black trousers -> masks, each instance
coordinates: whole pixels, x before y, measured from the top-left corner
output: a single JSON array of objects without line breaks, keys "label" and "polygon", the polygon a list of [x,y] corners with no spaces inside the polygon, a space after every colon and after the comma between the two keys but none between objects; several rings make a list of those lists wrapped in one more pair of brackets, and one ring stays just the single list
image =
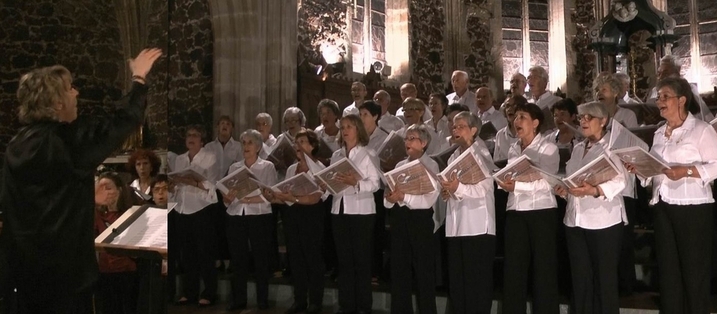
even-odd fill
[{"label": "black trousers", "polygon": [[287,248],[291,252],[289,256],[290,260],[291,278],[294,288],[294,302],[302,306],[307,304],[307,295],[309,304],[321,306],[323,302],[324,276],[325,266],[322,251],[324,227],[324,210],[322,202],[312,205],[302,205],[296,204],[287,208],[284,212],[284,218],[283,222]]},{"label": "black trousers", "polygon": [[167,280],[166,291],[167,299],[171,301],[176,297],[176,281],[178,273],[183,272],[182,267],[180,264],[181,237],[177,225],[180,214],[177,211],[173,210],[168,213],[167,235],[168,239],[167,266]]},{"label": "black trousers", "polygon": [[607,228],[596,230],[590,230],[577,227],[566,227],[566,234],[570,259],[573,288],[573,296],[571,313],[580,314],[594,313],[611,314],[619,313],[619,301],[617,268],[624,226],[622,222]]},{"label": "black trousers", "polygon": [[331,216],[338,260],[338,273],[339,305],[341,310],[350,312],[357,311],[371,312],[372,303],[371,267],[372,255],[372,238],[375,219],[375,215],[353,215],[340,214]]},{"label": "black trousers", "polygon": [[256,284],[257,300],[259,304],[268,302],[268,282],[271,275],[271,268],[270,261],[273,226],[275,222],[275,216],[270,214],[252,215],[238,216],[226,215],[226,231],[231,259],[232,270],[231,287],[231,301],[236,305],[243,305],[247,303],[247,286],[249,267],[250,247],[254,263],[254,275]]},{"label": "black trousers", "polygon": [[121,272],[117,273],[100,273],[99,292],[96,299],[102,314],[130,314],[137,313],[138,299],[138,276],[136,272]]},{"label": "black trousers", "polygon": [[484,314],[491,313],[493,294],[493,265],[495,256],[496,236],[486,234],[475,236],[447,237],[448,250],[449,286],[449,295],[453,314],[475,313]]},{"label": "black trousers", "polygon": [[[384,206],[383,200],[384,196],[384,189],[374,192],[374,200],[376,211],[374,227],[373,242],[372,274],[373,277],[381,277],[384,273],[384,250],[386,249],[390,232],[386,228],[386,221],[389,214]],[[390,263],[390,255],[389,257],[389,265]]]},{"label": "black trousers", "polygon": [[391,313],[414,313],[412,303],[412,280],[415,274],[417,293],[418,312],[422,314],[436,314],[435,267],[435,246],[436,242],[433,233],[434,224],[432,218],[433,210],[427,209],[411,210],[404,206],[402,207],[394,206],[391,210],[390,220],[391,228],[391,248],[390,252],[391,266]]},{"label": "black trousers", "polygon": [[637,213],[637,200],[629,197],[623,197],[628,220],[628,224],[624,225],[621,250],[619,260],[618,269],[619,291],[626,295],[631,295],[636,281],[635,260],[635,240],[636,236],[634,230]]},{"label": "black trousers", "polygon": [[16,298],[17,312],[12,314],[35,314],[39,313],[56,314],[95,314],[95,308],[93,302],[93,293],[90,288],[86,291],[71,294],[65,293],[58,293],[58,289],[66,287],[49,286],[43,287],[35,287],[28,289],[22,289],[22,285],[20,285],[16,294]]},{"label": "black trousers", "polygon": [[556,218],[557,208],[539,210],[525,211],[517,211],[511,210],[506,212],[505,240],[504,280],[503,313],[518,313],[525,314],[526,308],[529,270],[532,265],[532,292],[533,300],[531,313],[541,314],[546,313],[559,313],[559,299],[557,275],[557,223]]},{"label": "black trousers", "polygon": [[323,255],[326,269],[333,270],[337,268],[338,261],[337,257],[336,246],[334,242],[333,228],[332,219],[328,219],[331,217],[332,204],[332,200],[333,196],[329,195],[327,199],[321,203],[320,203],[324,209],[324,218],[325,216],[324,222],[323,251]]},{"label": "black trousers", "polygon": [[660,312],[669,314],[680,313],[701,314],[710,312],[710,262],[712,246],[711,241],[713,225],[713,204],[689,205],[671,205],[661,201],[656,205],[654,222],[657,260],[658,264],[661,306]]},{"label": "black trousers", "polygon": [[[217,271],[215,266],[216,240],[212,212],[205,208],[195,213],[187,215],[180,214],[177,218],[177,230],[180,241],[180,257],[181,263],[184,273],[184,293],[180,293],[180,297],[183,296],[192,301],[196,300],[198,296],[211,301],[215,301],[218,282],[217,275]],[[199,281],[200,276],[204,283],[204,290],[199,295],[199,290],[200,286]]]}]

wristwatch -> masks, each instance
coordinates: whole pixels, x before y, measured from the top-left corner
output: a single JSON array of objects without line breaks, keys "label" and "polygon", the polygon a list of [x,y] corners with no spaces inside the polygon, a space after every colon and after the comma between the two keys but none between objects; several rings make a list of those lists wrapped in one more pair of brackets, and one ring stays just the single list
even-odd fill
[{"label": "wristwatch", "polygon": [[692,177],[693,173],[693,171],[691,167],[688,167],[687,170],[687,177]]}]

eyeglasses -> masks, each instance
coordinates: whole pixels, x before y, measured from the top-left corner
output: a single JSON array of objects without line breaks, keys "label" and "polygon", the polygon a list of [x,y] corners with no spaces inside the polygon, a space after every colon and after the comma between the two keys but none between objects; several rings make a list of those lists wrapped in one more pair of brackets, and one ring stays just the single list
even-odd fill
[{"label": "eyeglasses", "polygon": [[288,124],[295,124],[300,122],[300,119],[288,119],[283,121],[285,122],[283,123]]},{"label": "eyeglasses", "polygon": [[407,111],[420,111],[424,110],[424,108],[416,107],[404,107],[404,112]]},{"label": "eyeglasses", "polygon": [[416,136],[407,136],[406,138],[405,136],[404,142],[408,142],[416,140],[420,140],[420,138]]},{"label": "eyeglasses", "polygon": [[583,122],[581,121],[589,122],[593,119],[595,118],[595,117],[589,114],[585,114],[581,115],[577,115],[578,121]]},{"label": "eyeglasses", "polygon": [[469,127],[466,125],[458,125],[454,124],[453,127],[454,130],[459,130],[464,129]]},{"label": "eyeglasses", "polygon": [[661,95],[657,95],[657,101],[664,102],[665,102],[670,99],[674,98],[678,98],[680,96],[671,96],[663,94]]},{"label": "eyeglasses", "polygon": [[255,124],[258,128],[259,127],[267,126],[269,124],[265,122],[258,122]]}]

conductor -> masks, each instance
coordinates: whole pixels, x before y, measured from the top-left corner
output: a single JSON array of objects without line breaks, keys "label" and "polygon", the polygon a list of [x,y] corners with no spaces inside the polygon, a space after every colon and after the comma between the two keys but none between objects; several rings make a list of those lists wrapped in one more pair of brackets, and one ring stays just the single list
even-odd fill
[{"label": "conductor", "polygon": [[95,169],[142,124],[145,113],[147,88],[145,79],[153,64],[163,53],[158,49],[145,49],[129,62],[133,82],[131,89],[120,101],[116,109],[105,117],[77,117],[78,90],[73,86],[71,73],[63,66],[53,66],[33,70],[21,77],[17,93],[19,103],[18,114],[20,122],[26,124],[8,144],[1,178],[0,205],[4,212],[4,225],[0,240],[0,256],[5,256],[8,269],[0,271],[10,275],[10,284],[15,287],[18,313],[93,313],[92,289],[98,277],[98,265],[95,257],[93,223]]}]

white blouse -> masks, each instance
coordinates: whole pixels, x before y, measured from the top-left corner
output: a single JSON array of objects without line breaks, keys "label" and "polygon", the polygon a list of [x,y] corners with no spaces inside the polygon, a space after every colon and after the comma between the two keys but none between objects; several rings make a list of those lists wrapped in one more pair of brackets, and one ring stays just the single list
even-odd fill
[{"label": "white blouse", "polygon": [[443,115],[435,125],[434,124],[432,119],[424,122],[426,126],[427,126],[432,130],[437,133],[440,138],[445,138],[452,135],[451,129],[450,131],[447,116]]},{"label": "white blouse", "polygon": [[178,184],[175,188],[174,199],[178,203],[175,209],[178,213],[187,215],[197,213],[208,205],[218,202],[214,182],[218,181],[218,176],[215,165],[216,159],[214,155],[203,147],[194,157],[190,163],[188,152],[178,156],[175,161],[176,172],[189,168],[190,164],[198,167],[204,170],[204,174],[207,179],[202,184],[206,191],[191,185]]},{"label": "white blouse", "polygon": [[[364,179],[358,181],[357,187],[349,187],[333,197],[331,213],[337,215],[340,211],[341,202],[343,202],[344,208],[344,214],[355,215],[366,215],[375,214],[375,205],[373,193],[379,189],[380,183],[380,174],[375,163],[372,151],[360,145],[355,147],[349,152],[348,157],[360,171]],[[332,164],[347,156],[345,147],[333,153],[331,160]]]},{"label": "white blouse", "polygon": [[[434,155],[439,153],[445,150],[449,147],[447,142],[441,137],[436,132],[426,125],[429,134],[431,139],[425,151],[426,154],[430,155]],[[405,138],[406,133],[408,126],[406,126],[400,130],[396,132],[401,138]]]},{"label": "white blouse", "polygon": [[384,129],[380,127],[376,127],[376,128],[373,132],[369,137],[369,142],[367,146],[366,147],[371,150],[372,150],[374,154],[378,154],[378,150],[385,140],[387,138],[388,134]]},{"label": "white blouse", "polygon": [[[454,195],[459,199],[448,199],[445,221],[447,237],[472,236],[486,234],[495,235],[495,211],[494,188],[493,180],[490,177],[474,185],[465,185],[460,182]],[[480,152],[488,152],[482,140],[477,140],[472,146],[476,158],[484,158]],[[459,157],[462,151],[459,147],[448,160],[449,164]]]},{"label": "white blouse", "polygon": [[[689,113],[682,126],[673,130],[671,138],[667,139],[664,134],[667,125],[661,126],[655,133],[651,152],[661,157],[669,164],[694,165],[701,178],[687,177],[672,181],[663,174],[651,178],[653,185],[653,194],[650,204],[655,205],[660,198],[667,203],[675,205],[689,205],[711,203],[715,202],[709,183],[717,177],[717,132],[707,123],[696,118]],[[644,184],[649,183],[648,179]]]},{"label": "white blouse", "polygon": [[508,153],[512,145],[518,141],[518,138],[510,131],[509,131],[507,126],[498,131],[495,138],[495,147],[493,157],[493,161],[508,160]]},{"label": "white blouse", "polygon": [[[429,209],[433,207],[440,193],[441,185],[431,177],[431,182],[435,190],[429,193],[421,195],[404,194],[404,200],[398,202],[398,206],[405,206],[412,210],[417,209]],[[439,168],[436,162],[424,153],[419,159],[420,161],[431,173],[436,174],[439,172]],[[384,197],[384,205],[387,209],[393,207],[394,203],[390,203]],[[399,162],[395,167],[399,167],[409,162],[411,162],[407,159],[406,159]]]},{"label": "white blouse", "polygon": [[218,139],[215,140],[206,144],[204,148],[213,152],[217,160],[215,166],[217,169],[216,171],[220,177],[227,176],[230,165],[238,161],[243,158],[242,144],[231,137],[223,147]]},{"label": "white blouse", "polygon": [[[515,182],[515,187],[513,192],[509,193],[506,210],[526,211],[553,208],[557,208],[557,203],[551,187],[545,180],[541,179],[531,182]],[[559,152],[557,146],[541,134],[537,134],[536,136],[526,149],[521,152],[521,142],[520,140],[512,145],[509,151],[509,162],[513,161],[522,155],[525,155],[530,158],[531,162],[539,168],[551,174],[557,174],[559,167]]]},{"label": "white blouse", "polygon": [[315,131],[319,138],[323,139],[332,151],[335,151],[339,149],[339,145],[338,141],[340,132],[339,132],[335,135],[332,136],[327,134],[323,128],[321,130]]},{"label": "white blouse", "polygon": [[269,136],[265,142],[263,143],[269,147],[271,147],[276,143],[277,139],[273,134],[269,134]]},{"label": "white blouse", "polygon": [[397,131],[405,126],[404,121],[399,118],[393,115],[389,112],[387,112],[381,116],[378,122],[378,126],[389,132],[392,131]]},{"label": "white blouse", "polygon": [[146,195],[151,197],[152,196],[151,191],[151,186],[148,186],[146,190],[145,191],[141,191],[140,182],[139,184],[139,179],[134,179],[130,185],[133,189],[135,189],[137,190],[132,192],[142,199],[145,199],[136,191],[139,191]]},{"label": "white blouse", "polygon": [[[599,185],[600,188],[603,192],[603,196],[599,197],[588,196],[578,197],[568,194],[566,213],[563,222],[568,227],[579,227],[592,230],[603,229],[612,226],[621,222],[627,223],[627,219],[622,198],[620,193],[626,188],[626,171],[622,165],[622,162],[616,158],[610,158],[622,172],[619,175]],[[609,131],[601,140],[596,143],[584,155],[587,140],[579,143],[574,148],[570,159],[566,165],[566,176],[571,175],[585,165],[605,153],[604,147],[607,147],[609,139]]]},{"label": "white blouse", "polygon": [[[239,199],[235,199],[229,204],[227,204],[227,213],[232,216],[247,215],[256,215],[271,214],[271,204],[267,201],[260,203],[253,203],[249,204],[245,203],[241,203]],[[274,186],[277,182],[277,173],[272,162],[259,158],[248,168],[256,177],[258,181],[268,186]],[[246,165],[244,160],[231,165],[228,171],[230,173]],[[251,197],[261,195],[261,190],[256,190],[248,195],[247,197]]]}]

